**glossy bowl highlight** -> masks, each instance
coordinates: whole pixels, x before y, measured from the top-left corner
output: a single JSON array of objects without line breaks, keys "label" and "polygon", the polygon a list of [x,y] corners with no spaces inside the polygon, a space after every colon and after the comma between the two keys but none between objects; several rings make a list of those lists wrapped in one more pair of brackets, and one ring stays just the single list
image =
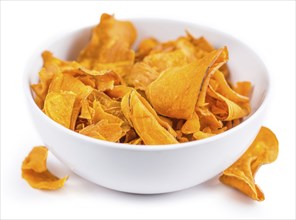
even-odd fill
[{"label": "glossy bowl highlight", "polygon": [[173,39],[185,34],[185,29],[197,37],[203,35],[217,48],[227,45],[231,59],[228,63],[231,73],[232,82],[243,81],[251,81],[254,88],[251,100],[252,113],[243,123],[225,132],[210,138],[191,142],[173,145],[147,146],[134,146],[103,141],[79,134],[64,127],[52,120],[41,111],[35,103],[29,85],[38,81],[38,73],[42,65],[41,53],[45,50],[49,50],[58,58],[73,61],[89,39],[91,27],[58,36],[49,43],[44,45],[30,60],[26,69],[25,82],[25,92],[34,123],[44,143],[54,155],[75,173],[84,178],[99,185],[112,189],[125,192],[145,194],[150,194],[171,192],[188,188],[208,180],[219,174],[239,158],[251,143],[255,137],[261,126],[267,102],[269,90],[269,79],[267,71],[263,63],[253,51],[235,38],[215,30],[189,23],[168,20],[154,19],[131,19],[138,31],[137,42],[145,37],[153,36],[162,41]]}]

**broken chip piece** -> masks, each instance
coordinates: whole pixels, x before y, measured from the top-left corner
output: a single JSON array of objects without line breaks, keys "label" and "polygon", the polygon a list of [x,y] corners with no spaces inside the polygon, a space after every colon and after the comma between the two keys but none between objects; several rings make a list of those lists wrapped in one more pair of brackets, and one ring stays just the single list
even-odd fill
[{"label": "broken chip piece", "polygon": [[65,182],[68,178],[68,176],[61,178],[61,179],[52,174],[47,168],[46,163],[47,158],[48,150],[46,147],[42,146],[37,146],[32,149],[32,150],[23,162],[22,167],[22,177],[27,181],[30,186],[37,189],[50,190],[55,190],[60,188],[64,186]]}]

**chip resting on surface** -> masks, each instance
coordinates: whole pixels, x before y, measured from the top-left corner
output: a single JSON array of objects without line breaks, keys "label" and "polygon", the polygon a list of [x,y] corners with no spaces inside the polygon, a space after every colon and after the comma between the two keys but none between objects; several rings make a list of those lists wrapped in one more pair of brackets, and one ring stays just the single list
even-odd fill
[{"label": "chip resting on surface", "polygon": [[220,176],[220,181],[225,184],[235,188],[242,192],[248,196],[255,200],[262,201],[265,199],[264,195],[259,186],[255,184],[255,175],[261,165],[271,163],[277,159],[278,153],[278,141],[274,133],[269,129],[265,127],[261,127],[261,128],[254,141],[243,155],[232,165],[223,172],[222,176]]},{"label": "chip resting on surface", "polygon": [[61,178],[61,179],[52,174],[47,168],[46,163],[47,158],[48,150],[46,147],[42,146],[37,146],[32,149],[32,150],[23,162],[22,167],[22,177],[27,181],[30,186],[37,189],[50,190],[55,190],[60,188],[64,186],[65,182],[68,178],[68,176]]}]

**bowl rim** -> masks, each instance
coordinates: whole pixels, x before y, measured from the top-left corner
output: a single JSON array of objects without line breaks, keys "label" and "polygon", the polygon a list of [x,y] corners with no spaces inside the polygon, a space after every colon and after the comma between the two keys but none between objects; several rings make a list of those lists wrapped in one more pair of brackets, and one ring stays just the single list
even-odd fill
[{"label": "bowl rim", "polygon": [[[259,106],[249,117],[245,119],[238,125],[226,131],[211,137],[199,140],[176,144],[158,145],[134,145],[123,143],[116,143],[98,139],[81,134],[76,132],[61,125],[53,120],[45,114],[43,112],[37,105],[34,100],[32,90],[30,86],[30,79],[32,74],[39,74],[30,72],[31,63],[37,58],[36,54],[40,53],[40,49],[35,50],[26,62],[25,71],[23,78],[23,84],[24,94],[27,100],[27,106],[30,110],[39,114],[41,118],[61,132],[65,132],[66,134],[86,141],[106,147],[110,147],[115,149],[139,151],[161,151],[174,150],[192,147],[202,147],[204,144],[214,142],[218,139],[231,135],[238,130],[243,128],[257,119],[263,112],[268,104],[270,97],[270,78],[268,70],[260,57],[247,45],[233,36],[216,29],[191,22],[183,21],[179,21],[174,19],[152,18],[147,17],[143,18],[131,18],[123,19],[133,22],[163,22],[178,23],[180,24],[194,26],[198,29],[210,31],[219,35],[223,35],[231,40],[233,40],[247,48],[265,70],[261,73],[265,75],[266,80],[265,84],[266,88],[265,90]],[[92,28],[95,25],[90,25],[67,32],[60,33],[52,36],[53,40],[48,39],[41,44],[49,46],[63,38],[78,32]],[[34,117],[32,113],[30,117]]]}]

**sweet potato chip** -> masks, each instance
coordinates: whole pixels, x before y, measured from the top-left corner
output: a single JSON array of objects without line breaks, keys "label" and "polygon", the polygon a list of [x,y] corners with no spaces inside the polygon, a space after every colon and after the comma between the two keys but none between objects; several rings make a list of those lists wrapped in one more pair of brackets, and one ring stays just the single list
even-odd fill
[{"label": "sweet potato chip", "polygon": [[154,110],[151,108],[147,108],[148,103],[143,104],[143,100],[137,92],[134,90],[124,96],[121,104],[123,113],[128,120],[130,124],[135,130],[145,144],[153,145],[162,144],[174,144],[178,143],[174,136],[167,131],[158,121],[155,117],[156,113],[150,113]]},{"label": "sweet potato chip", "polygon": [[204,58],[203,59],[207,58],[210,55],[214,55],[220,51],[220,53],[218,56],[214,57],[213,57],[215,61],[214,61],[215,63],[211,66],[209,66],[209,67],[204,78],[200,93],[199,92],[198,102],[198,106],[204,106],[205,104],[206,91],[207,91],[212,75],[224,64],[225,64],[228,59],[228,51],[226,47],[223,47],[225,48],[219,50],[216,52],[214,51],[212,52]]},{"label": "sweet potato chip", "polygon": [[[67,87],[69,90],[69,84],[76,83],[70,88],[75,90],[77,86],[76,90],[80,88],[81,89],[87,85],[91,87],[97,87],[100,91],[102,87],[107,87],[103,85],[108,84],[108,88],[120,83],[121,79],[119,75],[115,73],[110,70],[103,70],[99,71],[93,70],[88,69],[75,61],[70,62],[61,60],[53,56],[52,52],[46,51],[41,55],[43,56],[44,64],[42,69],[39,74],[40,76],[40,82],[37,84],[33,84],[32,87],[38,97],[45,99],[46,93],[55,90],[63,89],[63,87]],[[73,77],[64,80],[64,75],[68,75],[68,77]],[[50,91],[49,87],[53,88]]]},{"label": "sweet potato chip", "polygon": [[143,144],[143,140],[140,138],[136,138],[138,139],[135,139],[127,143],[134,145],[142,145]]},{"label": "sweet potato chip", "polygon": [[135,63],[132,68],[130,73],[127,74],[124,79],[125,79],[128,85],[132,86],[137,89],[145,90],[149,84],[158,78],[161,72],[169,68],[173,67],[182,66],[188,63],[185,54],[180,50],[177,50],[169,52],[154,53],[146,56],[142,62]]},{"label": "sweet potato chip", "polygon": [[174,50],[176,51],[165,52],[148,55],[143,59],[144,64],[145,63],[156,70],[156,71],[160,73],[165,70],[172,67],[185,66],[183,65],[188,64],[187,58],[185,54],[184,54],[182,50]]},{"label": "sweet potato chip", "polygon": [[32,84],[31,87],[34,92],[36,96],[35,101],[42,110],[43,107],[45,98],[48,92],[48,89],[53,78],[56,73],[60,72],[59,64],[61,66],[61,62],[53,57],[51,53],[47,51],[42,52],[43,64],[44,62],[43,67],[40,71],[39,74],[39,83],[35,84]]},{"label": "sweet potato chip", "polygon": [[193,138],[196,140],[199,140],[210,137],[215,135],[215,134],[203,132],[204,131],[198,131],[193,134]]},{"label": "sweet potato chip", "polygon": [[234,87],[234,91],[241,95],[249,97],[247,96],[249,96],[251,92],[252,86],[250,82],[244,81],[246,82],[238,82],[236,85],[236,87]]},{"label": "sweet potato chip", "polygon": [[184,134],[181,130],[177,130],[176,133],[177,133],[177,137],[176,137],[179,142],[182,143],[188,142],[189,140]]},{"label": "sweet potato chip", "polygon": [[159,42],[155,47],[151,49],[149,54],[153,54],[165,52],[168,52],[176,50],[176,42],[173,40],[165,42]]},{"label": "sweet potato chip", "polygon": [[39,173],[43,172],[47,170],[46,163],[47,156],[48,152],[47,148],[42,146],[37,146],[39,147],[34,147],[27,157],[25,159],[22,165],[22,169],[25,170],[30,170],[30,169],[38,173]]},{"label": "sweet potato chip", "polygon": [[44,109],[45,113],[52,119],[67,128],[70,128],[71,126],[73,111],[75,103],[77,96],[76,94],[70,91],[61,91],[59,92],[52,92],[48,93],[45,100]]},{"label": "sweet potato chip", "polygon": [[228,121],[241,118],[248,115],[250,113],[248,108],[244,108],[235,103],[218,93],[214,91],[212,87],[210,85],[208,88],[208,94],[213,98],[216,100],[214,105],[211,106],[211,111],[216,115],[217,119],[220,119],[224,121]]},{"label": "sweet potato chip", "polygon": [[225,184],[235,188],[239,190],[250,197],[255,200],[262,201],[265,199],[264,195],[260,188],[255,184],[254,176],[261,165],[271,163],[277,159],[278,153],[278,141],[274,133],[269,129],[265,127],[261,127],[261,128],[255,139],[246,152],[236,162],[223,172],[222,176],[220,177],[220,181]]},{"label": "sweet potato chip", "polygon": [[153,48],[157,46],[159,42],[155,38],[151,37],[152,38],[147,38],[142,40],[139,44],[138,49],[136,55],[136,60],[139,61],[143,60],[143,58],[147,56]]},{"label": "sweet potato chip", "polygon": [[177,39],[175,43],[176,44],[176,48],[180,50],[184,53],[187,58],[187,59],[189,62],[193,62],[198,60],[204,57],[206,54],[204,51],[197,47],[193,44],[190,41],[187,37],[181,37]]},{"label": "sweet potato chip", "polygon": [[92,92],[93,88],[84,84],[78,79],[70,75],[66,74],[56,74],[51,83],[48,91],[49,93],[51,92],[66,91],[70,91],[76,94],[80,99],[84,99],[85,98]]},{"label": "sweet potato chip", "polygon": [[[168,117],[184,119],[189,119],[193,113],[199,96],[202,100],[209,82],[209,78],[215,70],[225,63],[228,58],[227,53],[227,49],[223,48],[208,54],[204,58],[181,67],[176,67],[170,68],[162,73],[155,81],[150,84],[146,90],[146,94],[148,99],[154,108],[158,113]],[[200,96],[199,91],[203,82],[203,85]],[[207,79],[203,80],[205,76]]]},{"label": "sweet potato chip", "polygon": [[[199,49],[199,55],[202,57],[209,52],[211,52],[216,49],[208,42],[206,38],[202,36],[202,37],[197,38],[193,37],[187,30],[187,37],[193,45]],[[229,71],[227,64],[223,64],[220,68],[220,70],[223,74],[226,79],[228,79],[230,74]]]},{"label": "sweet potato chip", "polygon": [[68,176],[65,177],[60,179],[52,174],[51,172],[47,170],[46,163],[47,156],[48,152],[47,148],[42,146],[37,146],[39,147],[34,147],[27,157],[25,159],[23,162],[22,167],[22,176],[28,183],[31,187],[38,189],[49,190],[53,190],[61,188],[64,184],[65,182],[68,178]]},{"label": "sweet potato chip", "polygon": [[100,23],[93,30],[91,39],[89,43],[81,52],[77,60],[84,66],[91,69],[102,70],[106,70],[110,69],[122,76],[126,74],[129,70],[134,62],[135,52],[131,49],[131,46],[135,40],[137,35],[136,30],[131,22],[125,21],[120,21],[116,20],[113,16],[106,14],[102,14]]},{"label": "sweet potato chip", "polygon": [[[100,105],[97,110],[97,112],[104,112],[113,115],[117,117],[118,118],[113,120],[117,120],[115,121],[120,122],[119,119],[120,119],[123,121],[127,121],[123,114],[121,110],[121,102],[113,99],[104,93],[97,90],[93,90],[93,91],[88,98],[88,99],[92,104],[95,109],[96,106],[94,105]],[[94,121],[96,122],[99,120],[103,119],[102,116],[97,116],[102,119],[99,119]],[[98,102],[100,102],[99,103],[95,103]]]},{"label": "sweet potato chip", "polygon": [[[230,100],[237,103],[245,103],[249,102],[248,93],[246,96],[242,95],[231,88],[227,82],[224,76],[220,71],[216,71],[213,75],[213,78],[216,82],[217,87],[215,89],[218,93]],[[239,82],[238,85],[242,85],[242,82]],[[211,82],[210,80],[210,85],[212,85]]]},{"label": "sweet potato chip", "polygon": [[95,110],[90,106],[88,101],[87,100],[83,100],[82,102],[80,116],[79,114],[79,118],[90,120],[92,120],[92,118],[93,118],[95,114]]},{"label": "sweet potato chip", "polygon": [[121,125],[124,122],[120,118],[112,114],[108,113],[103,109],[102,104],[98,101],[94,101],[93,104],[94,114],[92,119],[93,123],[96,123],[104,119],[110,122],[111,123],[117,123]]},{"label": "sweet potato chip", "polygon": [[183,125],[181,129],[182,133],[187,134],[191,134],[199,131],[200,129],[200,122],[197,114],[195,113],[197,112],[194,112],[190,119],[187,120]]},{"label": "sweet potato chip", "polygon": [[206,52],[211,52],[216,49],[208,42],[206,38],[202,36],[203,37],[196,38],[187,31],[186,33],[188,38],[193,45],[201,49]]},{"label": "sweet potato chip", "polygon": [[150,83],[157,79],[160,74],[159,72],[158,72],[153,68],[149,65],[143,62],[139,62],[135,64],[134,64],[131,70],[124,78],[126,82],[128,85],[133,87],[136,89],[145,90]]},{"label": "sweet potato chip", "polygon": [[98,90],[103,92],[107,90],[113,89],[115,85],[119,85],[121,83],[121,79],[120,76],[115,73],[116,72],[111,71],[103,75],[94,77],[95,79],[97,91]]},{"label": "sweet potato chip", "polygon": [[218,120],[212,112],[207,108],[201,108],[197,107],[196,110],[197,113],[199,118],[200,124],[200,128],[201,130],[207,127],[211,128],[213,130],[217,130],[221,128],[222,128],[223,124],[220,120]]},{"label": "sweet potato chip", "polygon": [[108,90],[105,92],[109,97],[114,98],[116,99],[121,98],[127,93],[129,92],[134,88],[123,85],[116,85],[118,86],[114,86],[112,89]]},{"label": "sweet potato chip", "polygon": [[79,131],[80,134],[82,134],[95,138],[103,140],[105,140],[113,142],[117,142],[123,135],[124,134],[122,129],[121,127],[121,123],[111,122],[106,119],[102,119],[104,120],[101,120],[95,124],[92,124],[86,127]]},{"label": "sweet potato chip", "polygon": [[[175,137],[176,137],[176,133],[172,127],[171,126],[169,122],[162,117],[159,116],[146,99],[141,96],[137,91],[135,94],[139,100],[140,100],[142,105],[148,110],[160,125],[166,129],[169,133]],[[122,107],[127,103],[123,104],[123,100],[122,98],[121,107],[122,111],[124,112],[124,109],[129,109],[127,108],[122,109]],[[133,90],[129,93],[134,92],[136,92]],[[131,123],[130,120],[129,123]],[[128,95],[127,93],[126,96]]]}]

